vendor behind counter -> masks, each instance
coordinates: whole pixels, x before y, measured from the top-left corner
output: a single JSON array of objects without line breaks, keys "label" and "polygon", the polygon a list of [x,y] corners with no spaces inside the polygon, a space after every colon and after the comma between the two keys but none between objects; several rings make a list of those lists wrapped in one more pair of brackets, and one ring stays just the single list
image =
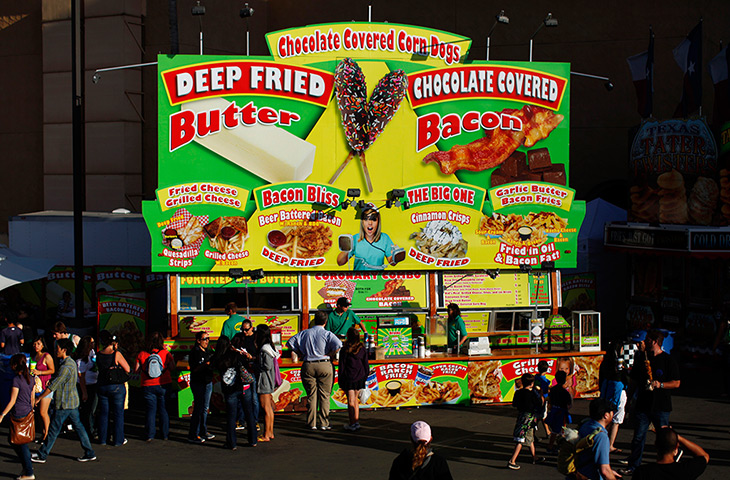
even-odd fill
[{"label": "vendor behind counter", "polygon": [[466,329],[465,323],[461,316],[460,308],[457,304],[453,303],[448,305],[447,334],[448,334],[447,347],[453,349],[453,353],[458,353],[458,350],[468,338],[468,333]]},{"label": "vendor behind counter", "polygon": [[333,333],[339,337],[345,337],[349,328],[356,325],[364,332],[365,330],[362,325],[360,318],[349,308],[351,304],[346,297],[341,297],[337,300],[335,309],[329,313],[325,329]]}]

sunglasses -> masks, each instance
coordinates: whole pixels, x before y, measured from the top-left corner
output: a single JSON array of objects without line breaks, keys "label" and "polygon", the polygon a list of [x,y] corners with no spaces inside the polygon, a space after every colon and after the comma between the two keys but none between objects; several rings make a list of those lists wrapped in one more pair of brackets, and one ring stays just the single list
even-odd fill
[{"label": "sunglasses", "polygon": [[243,330],[244,332],[248,332],[252,330],[252,328],[250,327],[248,328],[244,328]]},{"label": "sunglasses", "polygon": [[208,341],[211,339],[208,337],[204,337],[200,339],[201,343],[203,341]]}]

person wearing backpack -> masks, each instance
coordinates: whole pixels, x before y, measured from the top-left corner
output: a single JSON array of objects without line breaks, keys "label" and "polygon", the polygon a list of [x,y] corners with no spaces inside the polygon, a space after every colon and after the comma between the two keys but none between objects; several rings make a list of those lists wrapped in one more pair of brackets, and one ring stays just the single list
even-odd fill
[{"label": "person wearing backpack", "polygon": [[545,458],[536,456],[534,441],[534,433],[537,427],[537,420],[542,417],[543,405],[542,397],[533,388],[535,378],[533,374],[525,373],[520,378],[521,384],[521,388],[515,392],[513,397],[512,406],[518,409],[518,415],[513,434],[513,438],[515,442],[515,447],[512,456],[508,462],[507,468],[518,471],[521,467],[515,463],[523,446],[529,447],[533,464],[543,463]]},{"label": "person wearing backpack", "polygon": [[220,376],[221,390],[224,396],[226,408],[226,441],[223,448],[237,450],[237,440],[236,429],[239,410],[243,410],[246,424],[249,445],[253,447],[257,446],[257,433],[253,410],[253,389],[256,379],[246,367],[247,362],[245,357],[239,352],[243,347],[242,336],[236,335],[231,341],[224,335],[218,338],[214,360]]},{"label": "person wearing backpack", "polygon": [[154,439],[156,430],[155,425],[155,418],[159,413],[160,429],[163,440],[167,440],[169,435],[169,416],[167,410],[167,404],[170,400],[172,393],[172,372],[174,368],[173,356],[165,349],[163,335],[155,331],[149,338],[146,347],[137,357],[135,370],[140,373],[141,384],[146,405],[146,419],[145,423],[146,441],[150,442]]},{"label": "person wearing backpack", "polygon": [[589,403],[589,413],[590,419],[583,423],[578,432],[580,439],[592,436],[592,445],[577,454],[575,461],[576,465],[577,479],[582,475],[589,480],[614,480],[622,477],[611,469],[609,457],[610,453],[610,440],[606,429],[612,423],[616,406],[602,398],[596,398]]}]

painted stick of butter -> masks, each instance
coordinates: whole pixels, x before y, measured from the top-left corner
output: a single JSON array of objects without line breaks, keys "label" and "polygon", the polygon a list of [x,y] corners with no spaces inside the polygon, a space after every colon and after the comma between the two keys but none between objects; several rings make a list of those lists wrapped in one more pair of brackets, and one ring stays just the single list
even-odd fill
[{"label": "painted stick of butter", "polygon": [[[204,137],[194,136],[196,142],[231,162],[271,183],[305,180],[312,173],[316,146],[279,127],[272,125],[262,125],[257,123],[251,126],[240,124],[234,129],[223,128],[218,132]],[[231,103],[221,98],[211,98],[186,103],[182,105],[182,110],[190,110],[196,113],[214,110],[224,111]]]}]

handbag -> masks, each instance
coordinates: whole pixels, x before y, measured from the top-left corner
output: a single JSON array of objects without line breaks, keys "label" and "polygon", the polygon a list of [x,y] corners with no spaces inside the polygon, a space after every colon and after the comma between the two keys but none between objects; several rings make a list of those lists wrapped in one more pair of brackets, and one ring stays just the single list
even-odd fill
[{"label": "handbag", "polygon": [[11,420],[9,432],[9,440],[12,445],[25,445],[35,440],[35,430],[33,404],[32,398],[31,400],[31,410],[24,418],[16,419],[11,416]]},{"label": "handbag", "polygon": [[281,375],[279,366],[278,361],[278,359],[274,358],[274,378],[275,388],[279,388],[282,384],[283,383],[283,379]]},{"label": "handbag", "polygon": [[256,381],[254,376],[244,367],[240,365],[239,373],[241,380],[244,385],[248,385],[252,384]]},{"label": "handbag", "polygon": [[[110,384],[123,384],[129,381],[130,375],[117,363],[113,364],[107,369],[101,372],[101,376],[104,382]],[[116,363],[116,356],[115,361]]]}]

